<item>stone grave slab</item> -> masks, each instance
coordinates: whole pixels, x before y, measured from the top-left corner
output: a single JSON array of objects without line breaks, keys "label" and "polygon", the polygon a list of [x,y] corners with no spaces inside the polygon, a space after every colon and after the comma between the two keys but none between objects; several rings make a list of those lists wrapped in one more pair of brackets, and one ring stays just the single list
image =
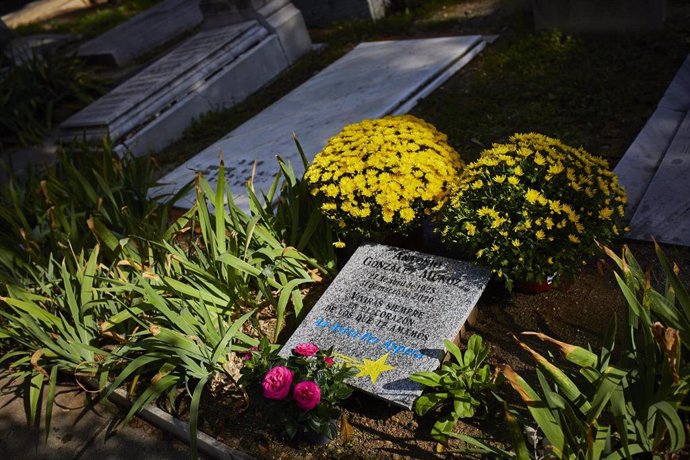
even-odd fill
[{"label": "stone grave slab", "polygon": [[[264,19],[267,26],[278,38],[287,59],[289,63],[293,63],[299,57],[311,50],[312,43],[301,12],[288,0],[253,0],[256,5],[258,14]],[[263,5],[259,4],[263,1]]]},{"label": "stone grave slab", "polygon": [[208,111],[232,105],[242,100],[279,74],[289,64],[278,39],[257,21],[253,20],[202,31],[186,40],[172,51],[61,124],[63,139],[70,140],[84,136],[89,141],[98,142],[108,134],[116,146],[126,145],[136,155],[163,148],[179,137],[192,119]]},{"label": "stone grave slab", "polygon": [[629,225],[631,229],[627,236],[634,239],[650,240],[653,238],[662,243],[690,246],[690,112],[685,117],[666,152],[658,169],[636,211]]},{"label": "stone grave slab", "polygon": [[658,107],[614,169],[614,172],[618,175],[619,181],[624,187],[628,196],[628,202],[626,206],[626,215],[631,218],[637,209],[667,150],[684,117],[684,113],[662,107]]},{"label": "stone grave slab", "polygon": [[200,24],[204,20],[197,0],[165,0],[95,38],[86,42],[79,47],[77,55],[96,63],[107,65],[122,66],[166,43],[178,36]]},{"label": "stone grave slab", "polygon": [[336,358],[361,371],[347,383],[363,391],[405,408],[411,408],[415,399],[422,393],[422,386],[408,379],[414,372],[435,370],[444,352],[444,339],[455,340],[472,312],[490,277],[489,269],[461,261],[378,244],[364,244],[357,249],[352,257],[280,351],[281,356],[289,356],[293,348],[300,343],[311,342],[323,349],[333,346]]},{"label": "stone grave slab", "polygon": [[688,56],[660,101],[657,108],[633,143],[613,170],[619,177],[620,183],[625,187],[629,198],[626,213],[631,230],[625,237],[650,241],[654,238],[660,242],[690,246],[690,210],[688,198],[690,194],[690,113],[690,56]]},{"label": "stone grave slab", "polygon": [[[436,88],[483,49],[486,43],[481,36],[458,36],[441,38],[363,43],[302,85],[183,164],[161,179],[162,186],[152,191],[152,195],[175,192],[197,172],[202,172],[214,188],[216,183],[219,151],[224,155],[228,182],[238,206],[249,208],[244,184],[251,177],[254,161],[257,165],[254,183],[255,190],[267,190],[277,169],[276,154],[292,163],[298,175],[303,172],[302,163],[293,140],[293,133],[297,134],[309,160],[335,135],[346,125],[367,118],[376,118],[391,114],[405,113],[412,108],[417,100]],[[192,207],[195,195],[188,194],[177,203],[182,207]]]}]

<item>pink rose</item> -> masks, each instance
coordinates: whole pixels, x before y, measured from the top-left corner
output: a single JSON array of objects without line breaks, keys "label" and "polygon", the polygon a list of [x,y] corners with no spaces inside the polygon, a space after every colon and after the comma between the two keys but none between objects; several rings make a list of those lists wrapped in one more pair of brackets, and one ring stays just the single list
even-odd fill
[{"label": "pink rose", "polygon": [[325,364],[326,362],[327,367],[331,367],[332,366],[334,362],[333,358],[329,356],[325,356],[324,359]]},{"label": "pink rose", "polygon": [[263,394],[267,399],[278,400],[284,399],[289,393],[293,378],[293,372],[283,366],[276,366],[268,371],[264,377],[262,382]]},{"label": "pink rose", "polygon": [[312,356],[318,352],[319,348],[315,345],[311,343],[302,343],[297,345],[294,349],[294,353],[307,357]]},{"label": "pink rose", "polygon": [[321,392],[319,387],[315,382],[309,381],[302,381],[295,386],[293,393],[293,398],[298,408],[304,411],[308,411],[316,407],[320,402]]}]

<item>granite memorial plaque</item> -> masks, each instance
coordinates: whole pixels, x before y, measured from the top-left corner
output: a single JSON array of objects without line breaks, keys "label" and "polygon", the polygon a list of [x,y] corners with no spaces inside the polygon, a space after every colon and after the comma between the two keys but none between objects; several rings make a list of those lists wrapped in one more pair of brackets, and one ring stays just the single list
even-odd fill
[{"label": "granite memorial plaque", "polygon": [[422,386],[408,379],[414,372],[435,370],[444,352],[444,339],[454,340],[472,312],[490,277],[489,269],[465,262],[383,245],[365,244],[358,249],[281,350],[281,356],[288,356],[298,343],[312,342],[323,349],[333,346],[336,358],[360,371],[348,383],[356,388],[408,409],[422,392]]}]

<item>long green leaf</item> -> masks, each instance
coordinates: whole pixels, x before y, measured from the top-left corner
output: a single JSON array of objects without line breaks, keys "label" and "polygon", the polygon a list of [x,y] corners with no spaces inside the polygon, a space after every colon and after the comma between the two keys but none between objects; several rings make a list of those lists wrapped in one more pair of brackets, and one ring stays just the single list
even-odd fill
[{"label": "long green leaf", "polygon": [[312,283],[311,278],[305,278],[303,279],[294,279],[285,284],[281,290],[276,309],[277,320],[276,321],[276,339],[278,334],[282,329],[287,305],[293,292],[297,289],[299,285],[306,283]]},{"label": "long green leaf", "polygon": [[200,399],[204,388],[209,378],[209,375],[198,382],[193,393],[190,408],[190,419],[189,423],[190,431],[190,443],[192,459],[196,460],[198,457],[198,442],[197,435],[198,419]]},{"label": "long green leaf", "polygon": [[44,376],[40,373],[34,373],[29,381],[29,401],[27,418],[30,426],[34,427],[36,421],[36,417],[38,413],[38,406],[43,386]]},{"label": "long green leaf", "polygon": [[162,378],[151,385],[134,401],[130,409],[121,423],[125,426],[141,408],[158,397],[166,390],[179,382],[179,377],[176,375],[167,375]]},{"label": "long green leaf", "polygon": [[551,444],[554,452],[557,456],[561,456],[564,451],[565,445],[565,439],[564,434],[559,422],[555,418],[550,410],[543,401],[527,382],[514,372],[510,366],[505,366],[502,373],[513,388],[520,396],[527,406],[532,416],[539,426]]},{"label": "long green leaf", "polygon": [[674,407],[668,401],[659,401],[652,406],[657,410],[659,415],[662,417],[668,431],[670,440],[670,451],[673,452],[677,451],[684,447],[686,442],[685,429],[683,423]]},{"label": "long green leaf", "polygon": [[525,439],[522,433],[522,428],[513,414],[509,410],[506,402],[504,402],[505,415],[512,446],[515,453],[515,458],[518,460],[529,460],[529,453]]},{"label": "long green leaf", "polygon": [[224,188],[226,184],[225,181],[225,168],[223,160],[220,161],[214,204],[215,231],[216,241],[215,249],[217,255],[225,253],[227,249],[226,241],[225,216],[225,205],[224,201],[225,197]]},{"label": "long green leaf", "polygon": [[46,442],[50,434],[50,430],[51,426],[53,405],[54,405],[56,391],[58,366],[54,365],[51,370],[49,378],[49,383],[47,396],[46,400],[45,411],[45,440]]},{"label": "long green leaf", "polygon": [[669,261],[660,246],[655,241],[655,250],[663,270],[675,293],[677,299],[683,311],[686,318],[690,320],[690,295],[683,284],[675,273]]},{"label": "long green leaf", "polygon": [[228,343],[232,340],[240,329],[244,324],[255,312],[255,310],[252,310],[244,315],[234,322],[230,328],[226,331],[223,337],[216,347],[211,357],[211,363],[213,364],[217,363],[220,359],[221,355],[226,352]]},{"label": "long green leaf", "polygon": [[612,395],[619,386],[627,374],[625,370],[610,366],[602,372],[601,378],[597,383],[596,390],[592,401],[591,408],[587,413],[586,422],[591,425],[596,421],[610,399]]}]

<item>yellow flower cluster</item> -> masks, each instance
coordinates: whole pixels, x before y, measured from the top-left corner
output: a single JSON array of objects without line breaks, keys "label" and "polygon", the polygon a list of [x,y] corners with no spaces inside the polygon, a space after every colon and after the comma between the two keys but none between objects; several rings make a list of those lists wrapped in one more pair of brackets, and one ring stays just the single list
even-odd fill
[{"label": "yellow flower cluster", "polygon": [[442,212],[442,237],[447,241],[471,248],[481,262],[488,264],[511,288],[513,280],[541,281],[555,272],[566,275],[572,273],[581,265],[584,258],[596,250],[596,240],[604,243],[621,234],[622,228],[617,224],[623,216],[626,197],[615,175],[609,169],[605,160],[564,144],[558,140],[538,134],[514,134],[507,143],[494,145],[483,153],[477,161],[468,165]]},{"label": "yellow flower cluster", "polygon": [[449,185],[457,180],[462,162],[459,155],[447,142],[447,137],[430,124],[409,114],[362,121],[345,127],[339,134],[331,138],[305,173],[312,194],[321,198],[321,211],[346,231],[355,231],[367,236],[392,229],[403,234],[421,221],[421,216],[439,208],[446,198]]}]

